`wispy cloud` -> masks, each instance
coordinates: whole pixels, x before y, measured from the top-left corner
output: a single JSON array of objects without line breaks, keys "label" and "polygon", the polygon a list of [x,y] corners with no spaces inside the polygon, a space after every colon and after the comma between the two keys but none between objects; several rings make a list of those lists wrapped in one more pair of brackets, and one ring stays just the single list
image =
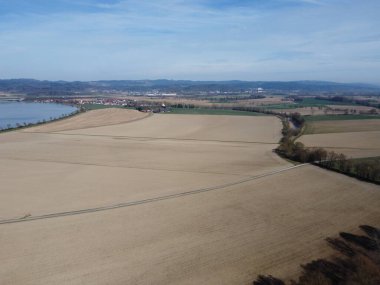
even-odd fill
[{"label": "wispy cloud", "polygon": [[380,43],[377,28],[380,24],[377,14],[380,4],[377,0],[356,1],[352,0],[241,0],[211,0],[162,0],[152,1],[130,0],[113,1],[109,0],[74,0],[36,1],[18,0],[8,1],[0,0],[0,77],[29,77],[45,79],[65,79],[74,80],[148,78],[229,79],[266,80],[315,79],[351,81],[378,81],[374,74],[380,72],[377,60],[371,63],[370,58],[379,59]]}]

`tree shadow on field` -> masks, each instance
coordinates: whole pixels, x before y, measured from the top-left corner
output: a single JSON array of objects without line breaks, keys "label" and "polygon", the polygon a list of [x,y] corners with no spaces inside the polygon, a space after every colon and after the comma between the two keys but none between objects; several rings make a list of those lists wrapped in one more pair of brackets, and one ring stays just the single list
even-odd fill
[{"label": "tree shadow on field", "polygon": [[301,265],[302,271],[297,281],[292,280],[288,283],[270,275],[268,276],[259,275],[255,281],[253,281],[253,285],[349,285],[380,285],[380,229],[367,225],[363,225],[359,227],[365,235],[356,235],[351,233],[341,232],[338,238],[327,238],[325,242],[336,251],[336,254],[328,260],[326,259],[320,259],[314,260],[307,264]]}]

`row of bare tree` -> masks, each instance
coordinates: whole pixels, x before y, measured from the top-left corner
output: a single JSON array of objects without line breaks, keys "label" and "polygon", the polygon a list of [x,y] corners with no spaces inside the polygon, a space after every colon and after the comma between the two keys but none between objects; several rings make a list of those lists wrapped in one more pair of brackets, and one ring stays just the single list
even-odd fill
[{"label": "row of bare tree", "polygon": [[[330,169],[365,180],[377,183],[380,183],[380,164],[375,160],[356,160],[348,159],[344,154],[326,150],[322,148],[310,148],[306,147],[300,142],[295,142],[295,139],[299,133],[304,123],[299,116],[295,115],[287,118],[283,118],[284,123],[283,136],[281,143],[277,150],[279,154],[289,159],[303,163],[309,162],[312,163],[317,164],[325,168]],[[288,120],[292,120],[293,124],[297,126],[297,129],[294,129],[289,126]],[[298,118],[294,123],[293,118]]]}]

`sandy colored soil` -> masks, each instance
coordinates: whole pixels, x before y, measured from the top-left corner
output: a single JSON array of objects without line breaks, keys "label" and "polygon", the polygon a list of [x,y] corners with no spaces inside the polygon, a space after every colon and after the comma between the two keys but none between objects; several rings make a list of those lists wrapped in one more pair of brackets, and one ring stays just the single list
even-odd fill
[{"label": "sandy colored soil", "polygon": [[[32,131],[51,132],[76,129],[88,128],[91,127],[117,124],[124,123],[140,119],[148,116],[149,114],[140,112],[135,110],[125,109],[102,109],[100,110],[93,110],[80,115],[75,116],[56,122],[33,127]],[[30,132],[30,129],[26,130]]]},{"label": "sandy colored soil", "polygon": [[73,134],[93,136],[109,136],[123,138],[132,138],[161,139],[165,138],[185,140],[198,140],[205,141],[209,140],[227,142],[253,142],[276,143],[280,140],[281,136],[280,130],[282,127],[280,120],[275,117],[269,116],[257,116],[254,120],[248,116],[225,116],[203,115],[198,116],[190,115],[157,114],[146,119],[135,122],[132,124],[121,124],[117,125],[62,132],[61,133],[66,135]]},{"label": "sandy colored soil", "polygon": [[[54,128],[54,124],[46,125],[44,130],[28,129],[22,132],[8,132],[0,135],[0,262],[0,284],[223,284],[250,284],[257,274],[272,274],[284,278],[294,277],[299,271],[299,264],[330,253],[323,239],[340,231],[350,231],[364,223],[380,227],[380,187],[308,165],[295,168],[272,153],[280,136],[281,122],[274,117],[155,115],[148,118],[122,124],[81,129],[76,122],[66,126],[69,130]],[[121,204],[135,201],[131,206],[109,210],[6,224],[1,224],[2,220]],[[191,195],[180,195],[188,191],[193,191]],[[281,169],[289,169],[282,172],[272,173]]]},{"label": "sandy colored soil", "polygon": [[380,120],[344,120],[340,121],[337,120],[333,121],[323,121],[307,122],[307,134],[330,133],[352,132],[375,131],[380,131]]},{"label": "sandy colored soil", "polygon": [[339,230],[348,231],[363,223],[379,225],[380,213],[379,205],[380,195],[378,187],[310,166],[274,176],[221,190],[109,211],[16,224],[2,225],[0,234],[2,264],[0,271],[2,284],[203,284],[250,284],[257,274],[264,273],[289,278],[299,271],[298,264],[330,253],[324,241],[325,236],[335,235]]},{"label": "sandy colored soil", "polygon": [[[207,100],[191,99],[187,99],[183,97],[169,97],[159,98],[143,96],[128,96],[122,98],[124,99],[126,98],[132,100],[150,102],[160,103],[165,103],[166,105],[177,104],[190,104],[194,105],[198,107],[234,107],[241,106],[250,107],[266,105],[270,104],[289,103],[293,103],[290,101],[285,101],[283,96],[268,96],[264,98],[258,99],[246,99],[238,100],[227,103],[219,103]],[[220,95],[219,98],[223,98],[226,96]]]},{"label": "sandy colored soil", "polygon": [[277,104],[286,103],[290,103],[293,101],[289,101],[285,100],[283,96],[266,96],[268,97],[258,99],[254,99],[254,102],[258,103],[259,105],[262,104],[264,105],[269,104]]},{"label": "sandy colored soil", "polygon": [[[141,120],[109,126],[58,132],[52,123],[45,125],[46,132],[42,132],[44,128],[33,128],[22,131],[3,134],[0,149],[0,178],[6,190],[0,193],[0,219],[18,218],[28,215],[37,215],[109,205],[120,202],[144,199],[225,184],[286,166],[290,165],[272,153],[280,137],[281,122],[275,117],[264,116],[252,118],[239,116],[210,116],[170,115],[155,115]],[[81,125],[77,124],[85,114],[77,116],[70,126],[67,121],[65,127],[72,129]],[[112,109],[117,115],[125,115],[117,109]]]},{"label": "sandy colored soil", "polygon": [[322,147],[329,150],[344,154],[349,157],[356,158],[378,156],[380,155],[380,120],[344,120],[340,121],[325,121],[307,122],[306,134],[298,140],[309,147]]},{"label": "sandy colored soil", "polygon": [[302,115],[329,115],[333,114],[335,115],[344,114],[344,111],[338,111],[340,110],[333,111],[335,110],[329,110],[324,108],[312,107],[301,107],[303,108],[284,109],[273,109],[273,111],[280,113],[286,114],[295,113],[299,113]]},{"label": "sandy colored soil", "polygon": [[379,111],[378,109],[373,107],[364,106],[354,105],[326,105],[329,107],[335,110],[355,110],[358,112],[368,112],[374,109],[377,109],[377,111]]},{"label": "sandy colored soil", "polygon": [[358,113],[362,112],[366,113],[375,108],[363,106],[356,106],[334,105],[328,105],[329,109],[327,109],[324,107],[318,108],[320,107],[307,107],[288,109],[273,109],[273,111],[285,114],[295,113],[299,113],[302,115],[334,115],[345,114],[347,110],[350,114],[350,110],[354,110]]},{"label": "sandy colored soil", "polygon": [[257,99],[253,99],[241,100],[235,101],[241,106],[248,106],[255,107],[268,105],[275,104],[291,104],[294,102],[285,100],[283,96],[266,96],[268,97]]},{"label": "sandy colored soil", "polygon": [[304,135],[298,140],[303,143],[309,147],[322,147],[339,153],[343,153],[349,157],[363,157],[380,156],[380,131],[374,131],[370,132],[356,132],[338,133],[320,134]]}]

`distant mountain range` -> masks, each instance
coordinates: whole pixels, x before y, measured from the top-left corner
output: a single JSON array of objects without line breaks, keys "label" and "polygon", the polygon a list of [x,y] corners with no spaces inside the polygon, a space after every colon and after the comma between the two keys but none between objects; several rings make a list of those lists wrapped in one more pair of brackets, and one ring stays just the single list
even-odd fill
[{"label": "distant mountain range", "polygon": [[305,92],[309,93],[318,92],[331,92],[378,93],[380,96],[380,86],[360,83],[341,83],[322,81],[240,81],[236,80],[230,81],[201,81],[179,80],[168,80],[164,79],[154,80],[111,80],[89,81],[42,81],[31,79],[5,79],[0,81],[0,91],[4,92],[19,93],[27,95],[49,95],[51,96],[83,94],[91,92],[117,92],[124,91],[147,92],[156,90],[160,92],[173,92],[185,94],[214,91],[229,92],[236,92],[262,88],[265,90],[273,92]]}]

